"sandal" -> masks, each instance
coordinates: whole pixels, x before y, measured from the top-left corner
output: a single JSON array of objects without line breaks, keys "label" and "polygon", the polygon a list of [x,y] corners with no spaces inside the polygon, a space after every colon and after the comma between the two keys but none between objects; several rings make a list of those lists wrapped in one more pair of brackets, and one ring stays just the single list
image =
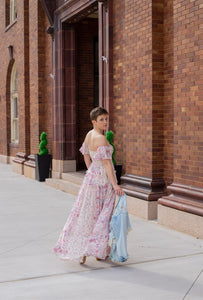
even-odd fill
[{"label": "sandal", "polygon": [[83,256],[83,257],[80,262],[80,264],[84,264],[86,261],[86,256]]}]

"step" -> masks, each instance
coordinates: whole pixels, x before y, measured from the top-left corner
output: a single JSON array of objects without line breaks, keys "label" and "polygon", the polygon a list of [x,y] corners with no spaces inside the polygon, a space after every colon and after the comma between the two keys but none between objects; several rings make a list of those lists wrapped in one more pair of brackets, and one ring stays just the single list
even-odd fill
[{"label": "step", "polygon": [[46,184],[51,187],[58,189],[62,191],[70,194],[75,195],[77,196],[80,188],[80,185],[78,184],[72,183],[74,182],[69,182],[65,180],[59,179],[48,178],[47,180],[46,178]]},{"label": "step", "polygon": [[74,172],[62,173],[62,180],[63,180],[73,183],[80,185],[81,185],[84,178],[85,172],[86,171],[80,171],[78,172]]}]

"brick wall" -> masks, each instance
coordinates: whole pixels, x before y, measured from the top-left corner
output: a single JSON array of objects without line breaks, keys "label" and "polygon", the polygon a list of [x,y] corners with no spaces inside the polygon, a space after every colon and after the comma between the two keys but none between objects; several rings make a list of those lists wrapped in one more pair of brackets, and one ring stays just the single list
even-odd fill
[{"label": "brick wall", "polygon": [[[24,109],[25,123],[25,153],[29,155],[30,153],[30,88],[29,84],[30,78],[29,69],[30,65],[29,58],[29,54],[30,50],[29,45],[29,36],[30,38],[29,31],[29,19],[30,15],[29,8],[29,1],[25,1],[24,4],[24,8],[25,12],[24,17],[24,56],[25,76],[26,76],[24,84],[24,89],[25,105]],[[20,126],[19,129],[20,131]]]},{"label": "brick wall", "polygon": [[113,46],[114,70],[114,119],[115,145],[117,150],[116,155],[117,163],[124,164],[124,172],[132,173],[137,175],[151,177],[152,175],[152,30],[151,26],[152,22],[152,12],[151,1],[146,0],[141,2],[136,1],[134,2],[119,0],[115,2],[113,14],[114,16],[114,42]]},{"label": "brick wall", "polygon": [[127,104],[125,98],[126,87],[124,83],[125,81],[125,1],[115,1],[113,8],[113,100],[113,118],[114,122],[113,124],[113,128],[109,128],[114,131],[114,143],[116,147],[116,151],[115,156],[117,164],[122,164],[125,172],[126,168],[126,149],[127,147],[126,140],[128,133],[125,126],[126,120],[126,114]]},{"label": "brick wall", "polygon": [[45,130],[47,134],[48,143],[47,148],[48,148],[50,153],[52,153],[53,143],[53,133],[52,112],[52,97],[53,93],[52,88],[53,84],[53,80],[50,75],[51,74],[53,73],[52,68],[52,40],[51,36],[46,33],[44,30],[50,26],[48,19],[45,17],[44,23],[44,27],[42,27],[42,33],[44,36],[43,43],[44,41],[44,76],[43,80],[44,84],[44,98],[45,106],[44,119],[43,121]]},{"label": "brick wall", "polygon": [[203,131],[203,124],[202,85],[201,78],[202,70],[201,59],[200,55],[202,54],[202,41],[201,18],[203,6],[202,1],[198,0],[194,1],[190,0],[186,1],[174,0],[174,86],[174,181],[179,183],[203,187]]},{"label": "brick wall", "polygon": [[141,2],[117,1],[114,5],[114,57],[114,121],[115,143],[117,151],[116,157],[118,162],[123,164],[125,172],[148,177],[163,177],[168,185],[174,180],[182,184],[202,185],[203,170],[201,165],[202,153],[202,115],[200,73],[200,52],[201,48],[200,23],[201,5],[200,1],[172,1],[147,1]]},{"label": "brick wall", "polygon": [[52,120],[52,80],[49,74],[52,73],[52,60],[51,56],[52,50],[51,41],[51,37],[46,34],[45,30],[49,24],[47,18],[45,18],[45,14],[40,2],[38,1],[30,1],[29,7],[30,11],[30,58],[30,120],[31,148],[30,152],[33,154],[39,152],[39,139],[40,135],[43,131],[47,132],[48,144],[48,148],[51,153],[52,151],[52,123],[49,121]]},{"label": "brick wall", "polygon": [[[39,39],[39,34],[40,28],[38,24],[39,20],[39,5],[38,1],[30,1],[29,5],[30,13],[31,11],[30,18],[30,41],[29,39],[30,45],[30,60],[32,63],[30,66],[30,122],[32,125],[30,129],[31,137],[31,154],[38,153],[39,138],[40,132],[39,124],[40,116],[43,112],[42,89],[42,83],[37,79],[40,74],[40,67],[41,69],[39,58],[39,51],[38,47]],[[43,23],[43,19],[39,22]],[[40,89],[41,86],[41,91]]]},{"label": "brick wall", "polygon": [[152,178],[163,178],[164,174],[164,138],[163,134],[164,126],[164,70],[164,46],[163,48],[164,36],[163,21],[164,5],[163,0],[152,1]]},{"label": "brick wall", "polygon": [[[50,121],[52,117],[52,80],[49,75],[52,71],[52,60],[51,37],[46,34],[45,30],[49,25],[40,2],[36,1],[18,1],[17,5],[18,15],[17,21],[11,26],[9,24],[5,32],[5,25],[6,11],[4,6],[0,6],[0,14],[1,18],[0,27],[0,34],[1,38],[0,49],[1,53],[0,62],[1,66],[0,75],[0,116],[0,154],[13,156],[20,151],[28,154],[38,152],[39,138],[39,134],[42,130],[47,131],[48,135],[49,149],[51,153],[52,149],[52,124]],[[10,124],[11,120],[10,113],[10,80],[13,62],[17,64],[18,80],[19,116],[19,144],[11,144],[10,139]],[[10,61],[8,46],[13,45],[13,60]],[[40,100],[42,107],[40,117],[40,129],[39,127],[38,104]]]},{"label": "brick wall", "polygon": [[173,57],[174,56],[173,51],[173,0],[165,0],[164,3],[164,109],[163,107],[164,115],[164,128],[163,132],[164,138],[164,152],[163,156],[164,160],[164,178],[167,184],[171,184],[173,180],[173,144],[174,118],[173,114],[174,98],[174,93],[173,80],[174,76],[173,65],[174,64]]},{"label": "brick wall", "polygon": [[[27,5],[28,1],[18,1],[18,17],[16,22],[14,22],[12,26],[7,27],[5,32],[5,24],[8,24],[8,20],[5,20],[6,16],[5,5],[0,6],[0,15],[1,19],[0,26],[0,34],[1,38],[0,49],[1,54],[0,59],[1,68],[0,73],[0,91],[1,89],[0,96],[1,97],[0,104],[0,111],[1,115],[0,122],[0,154],[7,155],[15,156],[16,152],[21,151],[26,152],[25,131],[26,124],[25,117],[25,111],[26,101],[25,94],[26,92],[25,83],[27,79],[27,75],[25,71],[25,53],[24,48],[26,40],[24,38],[24,24],[28,25],[27,22]],[[19,144],[15,145],[10,143],[10,140],[7,140],[8,136],[10,139],[10,134],[7,133],[7,130],[10,131],[10,110],[8,104],[6,110],[6,104],[10,99],[9,88],[10,90],[10,78],[12,62],[10,60],[8,49],[9,44],[13,46],[13,57],[15,62],[17,66],[18,78],[18,87],[19,109]]]}]

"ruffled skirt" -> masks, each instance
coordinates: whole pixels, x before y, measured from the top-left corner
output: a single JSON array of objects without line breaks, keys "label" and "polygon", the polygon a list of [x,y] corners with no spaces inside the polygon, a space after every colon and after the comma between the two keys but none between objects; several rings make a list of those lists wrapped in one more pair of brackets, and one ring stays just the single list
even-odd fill
[{"label": "ruffled skirt", "polygon": [[79,192],[78,196],[71,211],[66,223],[60,235],[57,243],[53,251],[62,259],[66,259],[80,261],[83,256],[93,256],[104,260],[110,251],[108,244],[110,225],[110,221],[114,206],[116,194],[109,182],[104,185],[94,185],[88,184],[87,180],[84,180]]}]

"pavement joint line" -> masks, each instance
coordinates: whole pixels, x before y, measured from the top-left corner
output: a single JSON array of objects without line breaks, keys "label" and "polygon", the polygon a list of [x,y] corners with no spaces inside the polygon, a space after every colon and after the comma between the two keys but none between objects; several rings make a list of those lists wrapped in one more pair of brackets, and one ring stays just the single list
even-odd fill
[{"label": "pavement joint line", "polygon": [[189,293],[193,287],[195,283],[198,279],[203,271],[203,268],[199,273],[194,281],[186,293],[182,300],[186,299],[185,298]]},{"label": "pavement joint line", "polygon": [[[39,239],[40,239],[52,233],[54,233],[52,232],[54,231],[50,232],[39,237],[34,240],[29,240],[31,241],[24,243],[26,244],[22,244],[16,247],[0,253],[0,256],[11,252],[17,250],[15,249],[19,249],[27,245],[31,244],[35,242],[35,243],[39,241]],[[137,248],[154,249],[158,249],[158,247],[145,246],[139,245],[138,244]],[[161,249],[165,249],[167,248],[163,248]],[[201,246],[200,248],[202,248]]]},{"label": "pavement joint line", "polygon": [[31,244],[35,242],[35,243],[39,241],[39,239],[42,239],[46,236],[53,233],[54,232],[58,232],[59,230],[59,229],[55,231],[52,231],[43,235],[40,236],[33,240],[29,240],[31,241],[24,243],[26,244],[22,244],[16,247],[0,253],[0,256],[5,254],[8,253],[9,253],[15,250],[23,247],[29,244]]},{"label": "pavement joint line", "polygon": [[[67,273],[63,273],[47,275],[32,277],[18,279],[5,281],[0,281],[0,284],[10,283],[31,280],[47,278],[51,277],[68,275],[75,274],[83,273],[92,271],[103,270],[113,268],[117,268],[121,267],[122,268],[128,266],[151,263],[158,261],[170,260],[171,259],[181,258],[199,255],[202,255],[203,253],[202,251],[201,253],[197,253],[188,255],[179,256],[163,258],[145,261],[141,261],[136,263],[125,263],[124,265],[118,264],[111,265],[106,267],[94,267],[90,269],[86,270],[74,271]],[[188,291],[191,289],[195,282],[198,278],[203,270],[201,270],[201,271],[194,282],[191,287]],[[85,264],[81,267],[88,267],[87,264]],[[185,298],[181,299],[183,300]]]}]

